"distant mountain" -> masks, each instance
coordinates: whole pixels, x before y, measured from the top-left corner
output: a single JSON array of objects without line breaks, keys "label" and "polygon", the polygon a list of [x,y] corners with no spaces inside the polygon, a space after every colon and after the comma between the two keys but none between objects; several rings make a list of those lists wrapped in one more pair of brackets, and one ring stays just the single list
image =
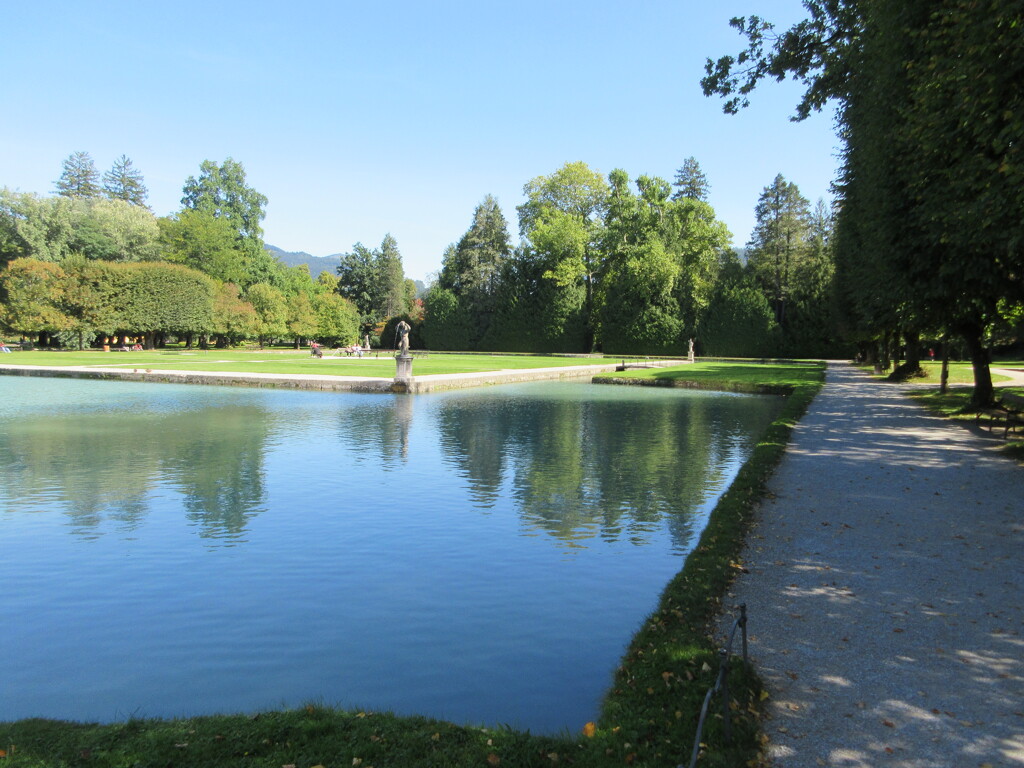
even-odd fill
[{"label": "distant mountain", "polygon": [[336,276],[336,270],[340,262],[340,254],[335,254],[323,257],[317,257],[305,252],[289,252],[272,245],[265,245],[265,249],[288,267],[298,266],[304,264],[308,266],[311,276],[315,281],[322,272],[326,272]]},{"label": "distant mountain", "polygon": [[[266,244],[264,249],[286,266],[291,267],[306,264],[314,281],[323,272],[328,272],[333,276],[337,276],[337,268],[340,264],[342,253],[338,253],[323,257],[317,257],[305,252],[289,252],[272,245]],[[428,288],[427,284],[420,280],[415,280],[417,298],[424,298]]]}]

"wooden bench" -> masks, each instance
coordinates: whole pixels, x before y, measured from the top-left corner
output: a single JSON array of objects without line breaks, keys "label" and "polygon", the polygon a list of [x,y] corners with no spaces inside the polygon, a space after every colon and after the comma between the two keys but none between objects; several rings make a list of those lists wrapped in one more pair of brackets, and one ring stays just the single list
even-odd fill
[{"label": "wooden bench", "polygon": [[1024,396],[1007,392],[1002,394],[998,401],[991,407],[980,409],[976,416],[976,425],[980,425],[983,416],[987,416],[989,431],[993,432],[997,426],[1003,427],[1003,439],[1007,438],[1011,431],[1015,432],[1017,428],[1024,426]]}]

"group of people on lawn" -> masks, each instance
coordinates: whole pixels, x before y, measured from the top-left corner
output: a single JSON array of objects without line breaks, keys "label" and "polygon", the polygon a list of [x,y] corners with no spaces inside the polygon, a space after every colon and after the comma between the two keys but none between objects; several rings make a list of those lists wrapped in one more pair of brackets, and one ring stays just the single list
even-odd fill
[{"label": "group of people on lawn", "polygon": [[[364,352],[369,351],[369,347],[364,347],[357,343],[349,346],[336,348],[337,351],[346,353],[348,355],[355,355],[361,358]],[[310,342],[311,357],[323,358],[323,353],[321,345],[316,342]]]}]

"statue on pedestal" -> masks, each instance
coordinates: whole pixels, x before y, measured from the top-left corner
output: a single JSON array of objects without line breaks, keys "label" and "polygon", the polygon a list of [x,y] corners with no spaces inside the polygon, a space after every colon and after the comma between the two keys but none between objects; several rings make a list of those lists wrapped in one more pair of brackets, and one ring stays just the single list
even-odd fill
[{"label": "statue on pedestal", "polygon": [[395,329],[398,336],[398,344],[399,356],[405,357],[409,355],[409,341],[408,337],[411,327],[405,320],[401,320]]}]

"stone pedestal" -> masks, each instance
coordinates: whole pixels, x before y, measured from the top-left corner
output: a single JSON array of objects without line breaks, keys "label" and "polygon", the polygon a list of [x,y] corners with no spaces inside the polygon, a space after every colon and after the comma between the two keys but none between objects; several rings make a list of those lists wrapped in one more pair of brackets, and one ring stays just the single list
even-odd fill
[{"label": "stone pedestal", "polygon": [[396,357],[396,372],[395,379],[396,383],[408,383],[412,377],[412,356],[408,354],[401,354]]}]

